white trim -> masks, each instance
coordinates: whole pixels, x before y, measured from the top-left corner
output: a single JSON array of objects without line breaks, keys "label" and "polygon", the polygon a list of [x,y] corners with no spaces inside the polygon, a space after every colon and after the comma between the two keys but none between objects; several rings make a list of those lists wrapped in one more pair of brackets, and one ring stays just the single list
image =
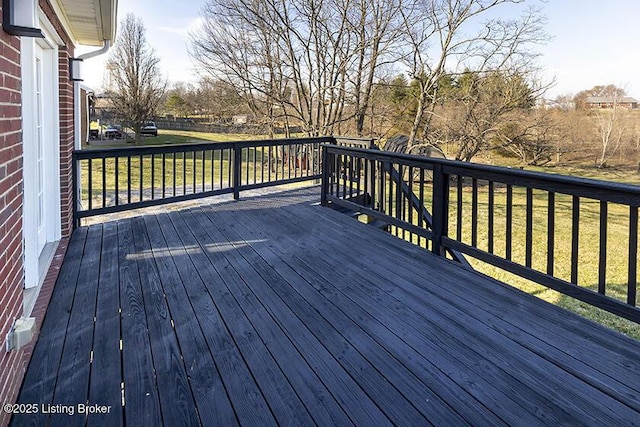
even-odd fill
[{"label": "white trim", "polygon": [[81,91],[80,82],[75,81],[74,84],[74,148],[80,151],[82,142],[81,119]]},{"label": "white trim", "polygon": [[[25,287],[30,288],[40,286],[51,261],[50,257],[43,256],[44,250],[40,253],[40,244],[48,245],[61,239],[60,143],[59,106],[58,35],[48,31],[50,27],[46,18],[41,21],[41,28],[45,34],[45,39],[21,38],[22,107],[24,204],[23,220]],[[40,123],[43,129],[42,135],[43,183],[43,232],[39,235],[37,226],[39,214],[37,191],[39,186],[36,173],[38,152],[38,135],[35,131],[37,111],[42,106]],[[36,102],[36,54],[40,59],[42,69],[41,76],[42,84],[40,97],[41,103]]]},{"label": "white trim", "polygon": [[[75,34],[73,31],[66,14],[64,13],[64,9],[62,8],[57,0],[51,0],[49,2],[53,9],[55,14],[60,22],[65,31],[69,36],[74,44],[74,47],[77,47],[76,38]],[[60,43],[61,46],[65,43]],[[43,12],[41,16],[45,14]]]},{"label": "white trim", "polygon": [[58,34],[55,28],[46,15],[39,7],[38,12],[38,16],[41,28],[45,36],[47,41],[52,47],[55,45],[60,46],[64,46],[64,42],[62,38]]},{"label": "white trim", "polygon": [[35,134],[33,126],[25,126],[25,124],[31,125],[32,120],[26,116],[32,117],[32,112],[35,107],[34,96],[35,68],[34,64],[35,54],[35,40],[31,38],[21,38],[22,108],[23,160],[23,223],[24,255],[25,287],[30,288],[39,281],[38,274],[38,253],[32,242],[37,242],[37,230],[32,224],[36,215],[35,208],[37,204],[32,188],[31,179],[27,171],[33,171],[33,150],[30,145],[23,142],[35,140]]}]

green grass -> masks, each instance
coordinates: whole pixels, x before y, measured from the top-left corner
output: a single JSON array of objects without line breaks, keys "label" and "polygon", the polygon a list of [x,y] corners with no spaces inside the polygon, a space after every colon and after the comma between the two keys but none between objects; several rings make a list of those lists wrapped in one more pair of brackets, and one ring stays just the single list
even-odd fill
[{"label": "green grass", "polygon": [[[164,130],[160,129],[157,137],[147,136],[142,136],[139,146],[174,144],[185,144],[203,142],[225,142],[245,140],[256,140],[267,139],[268,136],[248,134],[230,134],[197,132],[173,130]],[[132,138],[127,140],[109,140],[91,141],[88,145],[84,143],[82,149],[109,148],[130,147],[135,145]]]},{"label": "green grass", "polygon": [[[637,324],[505,271],[499,268],[466,256],[476,270],[544,300],[560,306],[634,338],[640,340],[640,329]],[[611,203],[608,207],[607,224],[608,238],[606,276],[606,295],[626,303],[627,291],[629,228],[629,207]],[[599,201],[582,198],[580,206],[580,231],[578,257],[578,286],[598,291],[599,220]],[[555,204],[554,253],[554,276],[569,282],[571,275],[572,197],[556,193]],[[547,270],[547,239],[548,197],[546,192],[533,190],[532,268],[544,274]],[[513,187],[512,261],[525,266],[526,217],[526,189]],[[506,188],[496,184],[494,195],[494,213],[493,252],[500,257],[506,257]],[[489,242],[489,218],[488,187],[485,182],[479,180],[478,193],[478,206],[477,247],[488,252]],[[462,195],[462,229],[461,242],[472,245],[471,213],[472,209],[472,189],[470,183],[464,183]],[[453,183],[450,194],[448,235],[452,238],[457,238],[457,191]],[[432,196],[429,184],[424,188],[425,204],[431,212]],[[412,221],[417,225],[417,216],[414,211]],[[414,184],[413,192],[419,193],[418,185]],[[408,208],[405,208],[405,219],[409,219]],[[640,294],[635,303],[640,306]],[[415,244],[418,240],[414,235],[412,240]],[[640,272],[640,265],[636,258],[637,267]],[[405,238],[410,239],[407,232]]]}]

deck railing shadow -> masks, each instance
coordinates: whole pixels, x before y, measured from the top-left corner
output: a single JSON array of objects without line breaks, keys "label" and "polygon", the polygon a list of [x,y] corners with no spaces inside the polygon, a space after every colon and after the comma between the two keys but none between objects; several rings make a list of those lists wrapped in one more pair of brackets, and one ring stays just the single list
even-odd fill
[{"label": "deck railing shadow", "polygon": [[[323,151],[322,203],[360,212],[373,220],[386,223],[385,229],[398,237],[429,249],[434,253],[463,263],[468,256],[640,324],[637,289],[638,211],[640,204],[640,187],[573,177],[399,154],[380,151],[325,145]],[[619,277],[610,277],[612,264],[620,271],[621,258],[627,280],[624,295],[615,294],[606,284],[619,281]],[[594,291],[588,287],[595,280],[599,284]],[[597,241],[595,249],[585,244]]]}]

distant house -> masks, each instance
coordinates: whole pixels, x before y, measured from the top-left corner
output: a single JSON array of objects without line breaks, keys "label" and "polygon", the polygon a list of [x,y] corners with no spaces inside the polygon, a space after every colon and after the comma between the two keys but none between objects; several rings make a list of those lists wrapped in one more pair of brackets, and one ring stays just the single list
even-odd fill
[{"label": "distant house", "polygon": [[114,115],[112,101],[108,94],[104,93],[96,93],[94,96],[91,114],[91,119],[94,120],[99,119],[105,123],[112,119]]},{"label": "distant house", "polygon": [[246,124],[248,121],[248,115],[244,114],[240,114],[242,115],[236,115],[232,116],[232,123],[235,125],[239,125]]},{"label": "distant house", "polygon": [[[0,332],[2,350],[0,354],[0,402],[8,404],[15,401],[31,352],[29,343],[42,320],[68,238],[72,230],[72,151],[80,145],[86,118],[86,91],[81,86],[77,66],[82,60],[105,52],[115,37],[117,0],[17,0],[1,2],[0,10],[3,19],[0,34],[0,59],[2,116],[0,123]],[[97,46],[95,50],[76,58],[74,51],[77,45]],[[0,410],[0,425],[6,425],[10,414]]]},{"label": "distant house", "polygon": [[585,101],[587,108],[594,109],[609,109],[614,108],[614,106],[627,109],[638,109],[638,102],[635,98],[631,97],[623,97],[619,98],[611,96],[599,96],[597,97],[587,97]]}]

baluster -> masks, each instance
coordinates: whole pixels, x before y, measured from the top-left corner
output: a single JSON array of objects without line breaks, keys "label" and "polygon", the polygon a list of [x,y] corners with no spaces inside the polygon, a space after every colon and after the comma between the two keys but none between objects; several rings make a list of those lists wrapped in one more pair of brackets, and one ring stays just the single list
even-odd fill
[{"label": "baluster", "polygon": [[548,195],[547,223],[547,274],[553,277],[554,273],[554,265],[555,243],[555,192],[549,192]]},{"label": "baluster", "polygon": [[525,266],[531,268],[532,264],[532,260],[533,228],[533,189],[528,187],[526,189],[526,226],[525,249]]},{"label": "baluster", "polygon": [[512,257],[512,239],[513,217],[513,190],[512,185],[508,184],[507,186],[506,203],[506,220],[505,243],[505,258],[510,261]]},{"label": "baluster", "polygon": [[115,205],[118,206],[119,204],[119,158],[117,155],[115,158],[115,184],[114,188],[115,194]]},{"label": "baluster", "polygon": [[608,235],[607,231],[608,215],[608,202],[604,200],[600,201],[599,230],[599,251],[598,274],[598,293],[606,296],[606,276],[607,254],[607,241]]},{"label": "baluster", "polygon": [[576,284],[577,286],[578,278],[578,267],[579,245],[579,232],[580,210],[580,200],[579,196],[572,196],[572,238],[571,261],[571,283]]},{"label": "baluster", "polygon": [[471,240],[471,244],[473,247],[477,247],[477,242],[478,220],[478,180],[474,177],[472,180],[472,212],[471,235],[472,233]]},{"label": "baluster", "polygon": [[488,243],[488,252],[492,254],[494,253],[494,182],[489,180],[488,185],[488,231],[487,235]]},{"label": "baluster", "polygon": [[638,206],[630,206],[629,225],[629,235],[628,280],[627,303],[635,307],[636,305],[637,279],[637,254],[638,232]]}]

